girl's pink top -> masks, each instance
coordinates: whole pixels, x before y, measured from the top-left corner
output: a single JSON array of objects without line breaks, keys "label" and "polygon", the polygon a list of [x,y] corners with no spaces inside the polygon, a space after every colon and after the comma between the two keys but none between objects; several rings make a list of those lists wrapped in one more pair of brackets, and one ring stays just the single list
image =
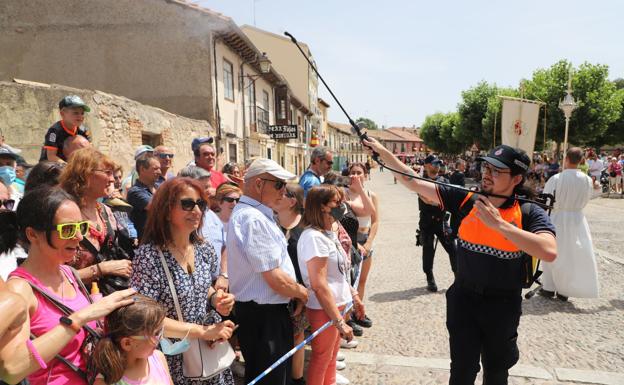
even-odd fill
[{"label": "girl's pink top", "polygon": [[113,385],[169,385],[170,383],[169,375],[163,363],[163,360],[158,357],[156,351],[154,351],[151,356],[148,357],[148,362],[149,368],[147,377],[139,380],[132,380],[125,376],[123,376],[121,380]]},{"label": "girl's pink top", "polygon": [[[53,359],[46,363],[49,368],[39,370],[30,375],[28,379],[32,385],[38,385],[87,384],[84,380],[64,363],[57,359]],[[40,336],[58,325],[60,317],[64,315],[58,308],[33,289],[34,294],[38,302],[36,309],[30,320],[30,331],[35,336]],[[90,304],[88,300],[82,293],[69,267],[61,264],[60,269],[72,284],[76,293],[75,297],[70,299],[66,298],[62,300],[48,289],[36,278],[23,268],[19,267],[10,274],[9,278],[18,277],[27,280],[74,311],[84,308]],[[81,346],[86,337],[86,331],[82,329],[58,354],[84,371],[86,368],[86,361],[81,352]],[[95,321],[87,324],[95,330],[96,326]]]}]

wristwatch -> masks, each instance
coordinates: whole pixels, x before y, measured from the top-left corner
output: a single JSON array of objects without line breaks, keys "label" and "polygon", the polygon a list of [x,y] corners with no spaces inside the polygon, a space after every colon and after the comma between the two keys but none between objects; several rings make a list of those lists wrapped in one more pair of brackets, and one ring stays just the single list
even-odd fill
[{"label": "wristwatch", "polygon": [[76,333],[79,333],[81,329],[81,326],[80,326],[71,319],[65,316],[61,316],[63,317],[60,317],[59,322],[61,325],[66,327],[70,329]]},{"label": "wristwatch", "polygon": [[229,280],[229,277],[227,273],[220,273],[219,276]]}]

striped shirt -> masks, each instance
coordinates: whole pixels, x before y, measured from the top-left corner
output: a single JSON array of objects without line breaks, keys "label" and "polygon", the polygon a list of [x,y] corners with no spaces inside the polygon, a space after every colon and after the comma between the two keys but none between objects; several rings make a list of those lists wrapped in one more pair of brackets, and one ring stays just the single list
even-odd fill
[{"label": "striped shirt", "polygon": [[288,303],[290,299],[279,294],[272,290],[263,277],[261,273],[278,268],[285,272],[295,281],[295,274],[293,265],[287,251],[287,240],[273,218],[273,213],[272,209],[247,196],[243,195],[234,209],[230,218],[226,240],[226,248],[228,252],[228,268],[231,293],[235,295],[237,301],[253,301],[259,304],[281,304]]}]

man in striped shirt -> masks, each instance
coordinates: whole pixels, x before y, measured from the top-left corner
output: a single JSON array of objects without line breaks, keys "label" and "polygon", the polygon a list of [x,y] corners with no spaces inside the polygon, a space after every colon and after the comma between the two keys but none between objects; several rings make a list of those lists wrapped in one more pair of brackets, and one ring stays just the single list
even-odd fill
[{"label": "man in striped shirt", "polygon": [[[228,269],[230,273],[230,291],[236,296],[235,312],[239,326],[238,335],[242,353],[245,359],[245,383],[248,383],[293,347],[293,331],[288,306],[291,299],[296,300],[297,311],[301,311],[308,298],[307,289],[296,282],[294,268],[287,252],[287,241],[274,219],[273,207],[285,196],[286,180],[294,179],[295,176],[270,159],[258,158],[251,164],[245,176],[244,194],[234,209],[228,225],[227,243],[228,257]],[[266,376],[259,384],[272,384],[287,385],[290,381],[290,360]]]}]

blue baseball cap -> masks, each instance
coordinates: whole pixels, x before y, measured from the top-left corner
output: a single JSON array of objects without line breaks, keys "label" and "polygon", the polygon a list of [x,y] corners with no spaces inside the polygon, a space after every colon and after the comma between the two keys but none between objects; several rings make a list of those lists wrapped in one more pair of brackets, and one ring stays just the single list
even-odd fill
[{"label": "blue baseball cap", "polygon": [[214,138],[210,136],[211,137],[201,137],[193,139],[191,146],[192,146],[192,151],[195,152],[202,144],[207,143],[211,144],[214,142]]}]

